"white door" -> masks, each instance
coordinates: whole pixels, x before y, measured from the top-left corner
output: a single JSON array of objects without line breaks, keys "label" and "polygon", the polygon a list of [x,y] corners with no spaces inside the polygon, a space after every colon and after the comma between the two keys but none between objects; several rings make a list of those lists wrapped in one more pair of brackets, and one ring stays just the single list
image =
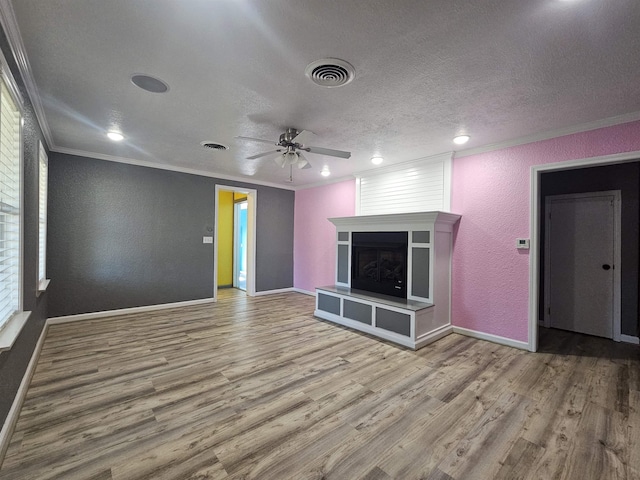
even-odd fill
[{"label": "white door", "polygon": [[599,193],[548,197],[546,203],[546,222],[547,242],[546,253],[545,314],[546,324],[553,327],[608,338],[614,338],[615,267],[616,250],[616,196],[614,191]]}]

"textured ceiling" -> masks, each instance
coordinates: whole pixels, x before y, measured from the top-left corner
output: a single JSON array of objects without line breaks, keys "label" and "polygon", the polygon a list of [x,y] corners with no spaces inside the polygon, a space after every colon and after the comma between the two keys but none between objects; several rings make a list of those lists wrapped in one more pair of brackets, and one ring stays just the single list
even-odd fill
[{"label": "textured ceiling", "polygon": [[[274,0],[12,0],[13,10],[50,134],[52,150],[81,152],[100,157],[118,157],[290,186],[288,169],[279,169],[271,159],[245,160],[248,156],[272,149],[269,145],[234,139],[239,135],[276,140],[286,126],[317,133],[316,146],[352,151],[350,160],[308,154],[314,168],[294,172],[293,186],[321,183],[320,169],[327,163],[334,178],[373,168],[369,160],[374,153],[386,158],[382,166],[454,150],[452,136],[466,132],[473,138],[464,148],[471,149],[620,116],[631,119],[640,109],[640,2],[636,0],[428,0],[414,1]],[[314,85],[303,73],[310,62],[326,57],[343,58],[356,68],[356,79],[345,87],[329,89]],[[171,87],[165,95],[146,92],[131,84],[130,78],[135,72],[157,76]],[[111,128],[121,129],[127,140],[113,144],[104,134]],[[206,139],[230,146],[225,152],[207,150],[199,145]]]}]

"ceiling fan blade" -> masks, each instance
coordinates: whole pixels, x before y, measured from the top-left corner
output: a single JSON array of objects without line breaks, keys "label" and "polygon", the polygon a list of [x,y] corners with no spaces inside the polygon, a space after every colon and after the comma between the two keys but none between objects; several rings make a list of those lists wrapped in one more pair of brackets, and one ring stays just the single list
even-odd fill
[{"label": "ceiling fan blade", "polygon": [[311,165],[308,160],[302,153],[298,153],[299,160],[296,164],[299,170],[300,169],[307,169],[311,168]]},{"label": "ceiling fan blade", "polygon": [[279,153],[283,150],[273,150],[275,151],[270,151],[247,157],[246,158],[250,160],[251,160],[263,157],[270,155],[277,154],[275,153]]},{"label": "ceiling fan blade", "polygon": [[258,142],[267,143],[272,145],[276,145],[276,143],[271,140],[260,139],[251,137],[237,136],[233,138],[244,140],[254,141]]},{"label": "ceiling fan blade", "polygon": [[303,149],[310,153],[336,157],[343,158],[350,158],[351,154],[350,152],[336,150],[318,147],[307,147]]},{"label": "ceiling fan blade", "polygon": [[294,143],[299,143],[297,144],[305,145],[313,141],[317,137],[313,132],[305,130],[303,130],[291,141]]}]

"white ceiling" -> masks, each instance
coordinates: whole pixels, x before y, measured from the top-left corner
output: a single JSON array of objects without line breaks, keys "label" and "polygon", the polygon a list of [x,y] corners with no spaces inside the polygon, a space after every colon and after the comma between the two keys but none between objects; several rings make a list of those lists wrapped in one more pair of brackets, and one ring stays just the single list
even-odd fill
[{"label": "white ceiling", "polygon": [[[325,181],[319,172],[326,162],[334,179],[372,168],[371,155],[382,154],[387,165],[454,150],[451,138],[461,132],[472,136],[465,149],[522,141],[523,137],[562,131],[586,124],[613,123],[640,117],[640,2],[636,0],[385,0],[351,1],[333,0],[2,0],[1,6],[12,5],[34,84],[48,129],[50,149],[104,158],[122,158],[290,187],[288,169],[279,169],[271,159],[248,160],[244,158],[271,149],[269,145],[234,139],[239,135],[277,140],[287,126],[317,133],[316,146],[352,151],[349,160],[307,154],[314,168],[294,172],[293,187]],[[356,69],[356,79],[344,87],[329,89],[314,85],[304,74],[306,65],[325,56],[348,60]],[[170,84],[166,94],[149,93],[133,85],[129,79],[134,72],[155,76]],[[204,139],[226,144],[231,149],[221,153],[199,146]],[[121,129],[127,139],[114,144],[103,135],[111,128]]]}]

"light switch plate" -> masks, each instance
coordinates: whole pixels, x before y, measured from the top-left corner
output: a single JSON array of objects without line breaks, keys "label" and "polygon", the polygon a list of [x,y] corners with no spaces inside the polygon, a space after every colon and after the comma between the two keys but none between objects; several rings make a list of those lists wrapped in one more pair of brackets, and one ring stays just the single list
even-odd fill
[{"label": "light switch plate", "polygon": [[530,247],[530,239],[521,238],[517,238],[516,241],[516,248],[519,249],[529,249]]},{"label": "light switch plate", "polygon": [[211,236],[203,236],[203,244],[213,244],[213,237]]}]

